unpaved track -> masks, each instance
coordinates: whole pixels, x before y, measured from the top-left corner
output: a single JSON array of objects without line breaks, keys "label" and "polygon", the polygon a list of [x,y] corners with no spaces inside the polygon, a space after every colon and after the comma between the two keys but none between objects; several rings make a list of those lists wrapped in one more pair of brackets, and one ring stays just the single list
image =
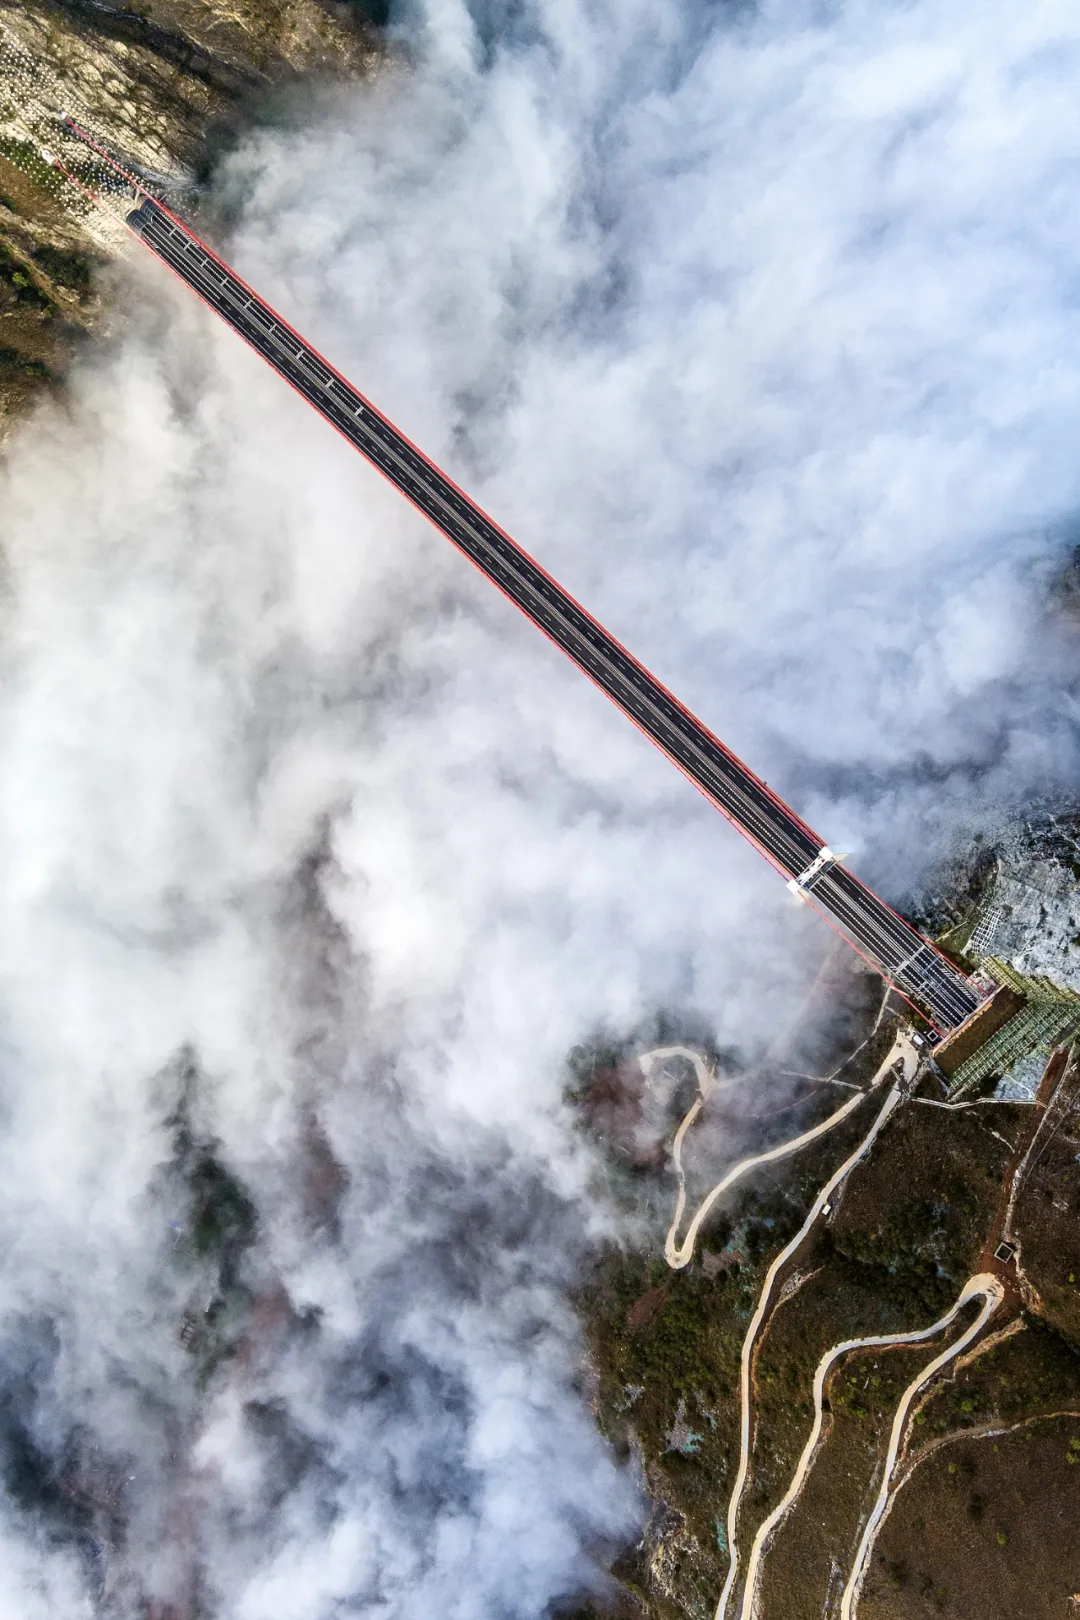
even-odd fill
[{"label": "unpaved track", "polygon": [[639,1055],[638,1062],[647,1081],[651,1079],[652,1071],[674,1057],[688,1062],[693,1066],[697,1080],[701,1100],[707,1099],[717,1085],[715,1070],[709,1065],[698,1051],[682,1045],[670,1045],[653,1049]]},{"label": "unpaved track", "polygon": [[856,1109],[867,1094],[884,1081],[898,1061],[904,1058],[906,1074],[910,1062],[912,1074],[917,1063],[917,1055],[905,1036],[899,1035],[865,1092],[859,1090],[839,1109],[819,1124],[795,1138],[737,1162],[709,1192],[698,1207],[681,1243],[678,1234],[686,1204],[685,1180],[681,1156],[683,1139],[702,1108],[703,1096],[697,1099],[680,1123],[673,1145],[673,1160],[679,1184],[675,1213],[665,1241],[665,1259],[671,1269],[683,1269],[692,1258],[701,1226],[720,1197],[746,1175],[759,1166],[786,1158],[831,1131]]},{"label": "unpaved track", "polygon": [[854,1151],[833,1174],[819,1192],[800,1229],[773,1261],[765,1277],[757,1307],[748,1329],[742,1349],[740,1387],[741,1417],[739,1466],[727,1513],[727,1535],[730,1558],[729,1571],[717,1606],[715,1620],[724,1620],[739,1573],[737,1533],[738,1516],[749,1470],[751,1423],[752,1362],[758,1334],[769,1310],[776,1278],[804,1241],[827,1203],[850,1172],[869,1150],[894,1110],[904,1098],[906,1084],[915,1076],[920,1056],[905,1034],[900,1034],[871,1083],[871,1088],[886,1077],[900,1060],[903,1064],[901,1080],[889,1092],[870,1129]]},{"label": "unpaved track", "polygon": [[960,1295],[952,1314],[972,1299],[982,1296],[983,1308],[962,1335],[921,1370],[902,1395],[894,1419],[879,1492],[864,1529],[850,1576],[841,1600],[840,1620],[852,1620],[868,1567],[877,1533],[889,1502],[891,1484],[911,1405],[919,1393],[934,1376],[978,1337],[1004,1297],[1004,1286],[999,1278],[989,1273],[982,1273],[971,1278]]},{"label": "unpaved track", "polygon": [[[972,1278],[947,1314],[926,1328],[898,1334],[871,1336],[844,1341],[828,1350],[819,1361],[813,1385],[814,1419],[811,1431],[788,1489],[781,1501],[759,1528],[749,1555],[740,1620],[759,1620],[759,1587],[762,1562],[777,1528],[798,1500],[819,1447],[824,1422],[823,1409],[825,1384],[834,1365],[846,1355],[859,1350],[910,1346],[931,1340],[946,1331],[969,1300],[980,1292],[988,1278]],[[940,1357],[912,1381],[901,1402],[909,1403],[943,1362]],[[965,1336],[945,1352],[945,1360],[958,1355],[969,1338]],[[887,1460],[884,1487],[886,1492],[895,1463],[895,1450]],[[974,1326],[977,1332],[988,1315],[988,1311]],[[995,1308],[1003,1291],[997,1282],[998,1297],[991,1309]]]}]

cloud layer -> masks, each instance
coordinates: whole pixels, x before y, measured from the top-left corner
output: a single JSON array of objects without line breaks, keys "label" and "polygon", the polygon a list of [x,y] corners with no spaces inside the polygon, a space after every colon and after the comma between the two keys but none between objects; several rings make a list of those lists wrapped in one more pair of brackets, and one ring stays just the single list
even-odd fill
[{"label": "cloud layer", "polygon": [[[591,1426],[565,1289],[610,1213],[589,1203],[589,1163],[559,1111],[565,1051],[595,1028],[629,1029],[661,1007],[695,1011],[724,1043],[752,1051],[807,993],[829,939],[701,799],[356,457],[154,265],[136,262],[117,284],[132,319],[10,448],[0,518],[7,568],[0,776],[0,1176],[4,1615],[157,1614],[533,1616],[592,1583],[641,1504]],[[400,23],[408,60],[365,89],[324,94],[232,155],[217,185],[238,267],[871,878],[898,896],[940,849],[1038,791],[1071,789],[1076,767],[1074,646],[1048,606],[1049,585],[1073,543],[1080,406],[1075,102],[1080,30],[1070,10],[869,3],[827,9],[536,0],[524,7],[431,0]]]}]

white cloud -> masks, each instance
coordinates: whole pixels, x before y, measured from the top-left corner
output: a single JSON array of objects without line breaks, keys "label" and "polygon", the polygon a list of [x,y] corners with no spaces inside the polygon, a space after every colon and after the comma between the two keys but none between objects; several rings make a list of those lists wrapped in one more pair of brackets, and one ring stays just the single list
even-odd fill
[{"label": "white cloud", "polygon": [[[829,937],[666,763],[293,395],[149,263],[133,270],[131,329],[79,368],[68,405],[46,412],[11,445],[0,515],[8,572],[0,725],[0,1111],[0,1323],[7,1379],[49,1481],[83,1493],[101,1556],[121,1613],[146,1592],[192,1594],[221,1613],[529,1615],[596,1578],[597,1559],[634,1524],[635,1489],[607,1454],[573,1382],[579,1344],[562,1297],[585,1246],[610,1217],[581,1199],[589,1168],[558,1114],[564,1052],[597,1025],[627,1027],[661,1006],[704,1012],[723,1042],[755,1047],[806,990]],[[416,60],[369,87],[315,99],[303,124],[253,135],[220,178],[241,213],[230,252],[240,268],[839,847],[896,894],[944,842],[1043,786],[1075,782],[1074,676],[1043,603],[1077,504],[1080,401],[1075,97],[1080,29],[1070,8],[855,4],[829,12],[539,0],[524,10],[434,0],[408,24]],[[200,1067],[187,1113],[247,1187],[259,1229],[240,1266],[251,1308],[236,1357],[199,1393],[176,1333],[203,1334],[208,1277],[186,1253],[198,1215],[175,1160],[184,1049]],[[28,1567],[67,1581],[69,1555],[26,1539]],[[128,1524],[127,1558],[107,1547],[107,1492]],[[35,1512],[14,1500],[7,1535],[33,1538]]]}]

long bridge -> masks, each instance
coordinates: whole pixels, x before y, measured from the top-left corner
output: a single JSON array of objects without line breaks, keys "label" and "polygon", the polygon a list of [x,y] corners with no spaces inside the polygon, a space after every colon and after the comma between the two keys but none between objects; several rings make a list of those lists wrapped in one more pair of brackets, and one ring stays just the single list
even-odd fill
[{"label": "long bridge", "polygon": [[957,1029],[981,1006],[983,996],[949,960],[840,862],[822,838],[711,732],[432,461],[309,344],[178,217],[125,170],[70,118],[65,128],[106,160],[131,186],[140,204],[125,217],[131,231],[408,499],[541,630],[647,735],[777,870],[794,893],[818,911],[873,968],[915,1006],[942,1035]]}]

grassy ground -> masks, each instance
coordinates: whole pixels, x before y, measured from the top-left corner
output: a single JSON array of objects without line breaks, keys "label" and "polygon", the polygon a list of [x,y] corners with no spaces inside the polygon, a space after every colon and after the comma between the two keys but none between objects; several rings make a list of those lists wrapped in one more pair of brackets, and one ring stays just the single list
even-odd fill
[{"label": "grassy ground", "polygon": [[[848,1338],[905,1331],[931,1323],[947,1311],[974,1267],[995,1210],[1009,1148],[982,1127],[975,1112],[952,1114],[912,1104],[895,1117],[869,1159],[854,1171],[834,1216],[803,1263],[808,1281],[777,1311],[762,1342],[758,1366],[758,1413],[751,1489],[747,1495],[741,1540],[747,1547],[757,1526],[785,1492],[810,1428],[812,1375],[823,1353]],[[936,1353],[936,1347],[854,1355],[838,1366],[829,1388],[830,1429],[802,1501],[779,1536],[766,1566],[765,1613],[810,1619],[822,1613],[834,1567],[845,1568],[898,1398],[919,1367]],[[1009,1109],[999,1123],[1006,1138],[1021,1125],[1020,1110]]]},{"label": "grassy ground", "polygon": [[1080,1356],[1055,1330],[1035,1317],[1023,1318],[1023,1331],[994,1342],[987,1350],[958,1369],[954,1377],[938,1386],[916,1415],[914,1462],[922,1453],[922,1448],[948,1436],[993,1425],[1010,1425],[1027,1417],[1073,1407],[1080,1409]]},{"label": "grassy ground", "polygon": [[[29,177],[0,161],[0,415],[14,415],[22,411],[42,386],[51,382],[65,369],[80,331],[95,319],[98,307],[93,288],[96,257],[84,246],[47,193],[39,191]],[[36,219],[36,230],[27,222]]]},{"label": "grassy ground", "polygon": [[1046,1319],[1080,1349],[1080,1129],[1075,1112],[1029,1169],[1015,1215],[1015,1229],[1020,1239],[1024,1273],[1038,1294]]},{"label": "grassy ground", "polygon": [[796,1508],[780,1528],[765,1563],[761,1590],[763,1614],[774,1620],[816,1620],[833,1611],[854,1558],[861,1529],[879,1484],[880,1466],[899,1395],[940,1347],[935,1346],[852,1354],[838,1368],[827,1392],[830,1403],[829,1430]]},{"label": "grassy ground", "polygon": [[[727,1568],[724,1518],[737,1456],[737,1398],[741,1345],[767,1265],[799,1225],[816,1190],[864,1133],[884,1097],[879,1093],[826,1142],[748,1183],[714,1213],[694,1264],[679,1274],[668,1271],[659,1256],[663,1222],[658,1219],[650,1252],[608,1254],[581,1299],[598,1379],[597,1407],[601,1425],[619,1448],[639,1455],[657,1507],[644,1543],[617,1571],[649,1613],[666,1616],[710,1614]],[[746,1551],[755,1527],[785,1491],[809,1428],[812,1373],[825,1349],[847,1337],[902,1331],[931,1322],[946,1311],[974,1268],[996,1209],[1005,1165],[1029,1115],[1019,1105],[993,1109],[991,1130],[983,1109],[953,1113],[910,1103],[895,1116],[868,1161],[853,1173],[830,1220],[794,1265],[799,1281],[775,1313],[763,1338],[756,1369],[758,1425],[739,1543]],[[830,1392],[830,1429],[801,1505],[785,1526],[766,1565],[764,1620],[817,1620],[848,1568],[899,1393],[940,1346],[853,1356],[838,1368]],[[1012,1399],[1026,1414],[1067,1391],[1076,1359],[1060,1337],[1031,1331],[1022,1353],[1010,1342],[960,1376],[954,1405],[927,1406],[918,1430],[924,1441],[937,1439]],[[660,1213],[672,1208],[674,1188],[670,1172],[639,1175],[638,1195]],[[807,1123],[796,1111],[785,1118],[783,1134],[794,1134]],[[876,1046],[863,1054],[863,1079],[881,1058]],[[805,1115],[836,1106],[835,1097],[806,1105]],[[749,1149],[744,1136],[730,1158]]]},{"label": "grassy ground", "polygon": [[860,1606],[860,1620],[1059,1620],[1077,1612],[1071,1599],[1080,1589],[1080,1418],[1038,1419],[1011,1433],[985,1438],[960,1437],[934,1451],[906,1486],[884,1527]]},{"label": "grassy ground", "polygon": [[[739,1358],[746,1329],[767,1266],[799,1226],[820,1184],[863,1135],[882,1098],[869,1099],[837,1132],[786,1164],[770,1167],[719,1206],[703,1232],[699,1258],[682,1272],[671,1272],[661,1258],[663,1234],[674,1205],[674,1180],[669,1169],[640,1172],[623,1189],[655,1212],[653,1244],[648,1251],[609,1251],[579,1296],[597,1372],[597,1405],[600,1424],[621,1451],[635,1450],[644,1466],[657,1507],[644,1547],[617,1569],[629,1589],[642,1593],[656,1614],[710,1614],[727,1564],[723,1519],[737,1452]],[[730,1162],[769,1138],[791,1136],[838,1106],[847,1094],[828,1087],[785,1115],[733,1126],[730,1151],[697,1173],[702,1186],[716,1179]],[[595,1130],[598,1113],[589,1103],[589,1085],[597,1083],[607,1106],[622,1053],[576,1054],[572,1086],[587,1125]],[[868,1078],[894,1036],[889,1023],[844,1074],[854,1082]]]},{"label": "grassy ground", "polygon": [[[932,1557],[923,1538],[930,1514],[924,1501],[944,1486],[952,1495],[966,1486],[965,1513],[977,1524],[991,1508],[994,1484],[978,1484],[971,1458],[983,1457],[988,1480],[997,1471],[1002,1436],[984,1433],[1036,1419],[1027,1432],[1038,1438],[1040,1415],[1080,1410],[1080,1359],[1057,1333],[1032,1320],[937,1384],[915,1417],[913,1470],[899,1490],[876,1556],[870,1590],[878,1594],[878,1608],[868,1597],[859,1614],[881,1620],[936,1614],[960,1616],[983,1614],[976,1601],[977,1586],[961,1595],[963,1560]],[[829,1390],[832,1427],[799,1506],[777,1536],[766,1563],[761,1597],[766,1620],[815,1620],[831,1616],[852,1565],[861,1525],[880,1480],[877,1470],[900,1392],[935,1349],[854,1355],[839,1367]],[[1056,1512],[1051,1471],[1041,1485],[1029,1479],[1022,1513]],[[962,1439],[979,1436],[977,1454],[958,1448]],[[998,1502],[1001,1513],[1019,1523],[1017,1513]]]},{"label": "grassy ground", "polygon": [[659,1524],[652,1569],[626,1570],[625,1576],[661,1603],[658,1613],[699,1613],[713,1603],[727,1563],[722,1525],[737,1455],[739,1362],[743,1338],[767,1266],[798,1227],[817,1188],[865,1130],[875,1104],[869,1103],[834,1137],[804,1155],[798,1165],[748,1185],[717,1217],[702,1247],[705,1256],[722,1252],[736,1230],[743,1259],[711,1277],[699,1261],[680,1272],[670,1272],[658,1254],[609,1252],[581,1296],[598,1382],[598,1411],[602,1427],[621,1450],[635,1449],[641,1456],[654,1496],[672,1516]]},{"label": "grassy ground", "polygon": [[1005,1164],[1030,1115],[1021,1105],[1002,1105],[992,1110],[992,1129],[983,1109],[952,1112],[913,1104],[899,1111],[867,1164],[859,1167],[851,1178],[831,1228],[837,1251],[870,1270],[882,1299],[894,1298],[932,1320],[948,1305],[972,1271],[997,1205]]}]

